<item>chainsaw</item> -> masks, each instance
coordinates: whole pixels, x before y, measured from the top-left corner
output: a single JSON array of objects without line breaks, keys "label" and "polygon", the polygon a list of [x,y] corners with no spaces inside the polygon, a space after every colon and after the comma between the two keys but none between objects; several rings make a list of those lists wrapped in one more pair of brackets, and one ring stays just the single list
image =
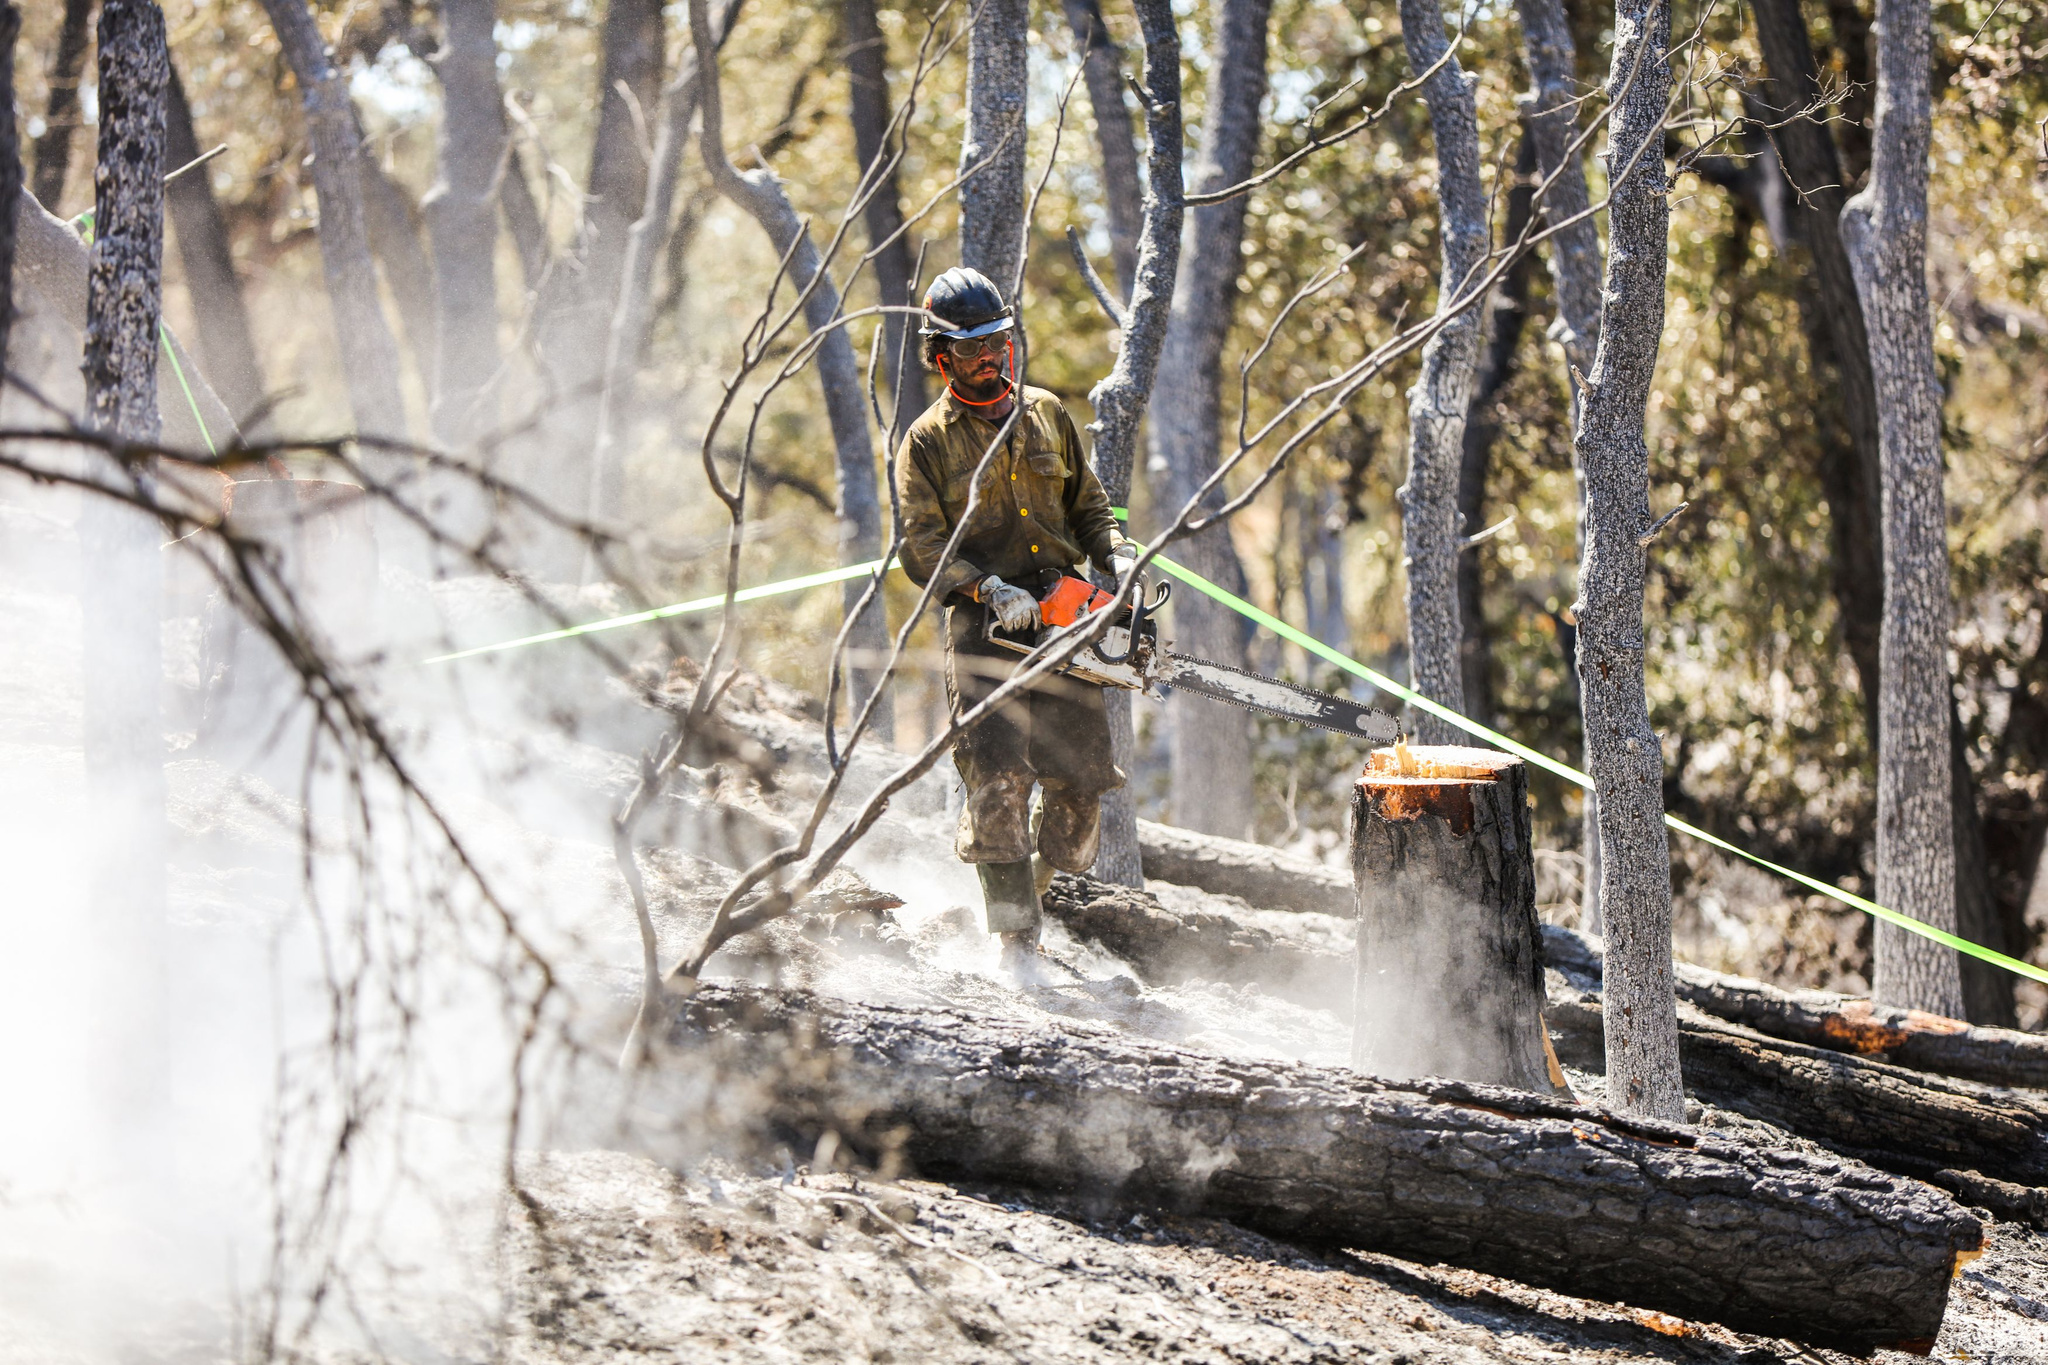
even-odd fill
[{"label": "chainsaw", "polygon": [[[1057,671],[1080,680],[1152,695],[1160,687],[1177,688],[1246,709],[1381,744],[1394,743],[1402,737],[1399,721],[1389,714],[1332,694],[1175,653],[1160,642],[1155,614],[1170,598],[1172,584],[1160,581],[1149,598],[1140,590],[1096,640],[1080,649]],[[1062,634],[1087,628],[1091,617],[1112,607],[1115,597],[1079,577],[1046,570],[1037,593],[1041,626],[1021,632],[1001,631],[992,613],[986,617],[985,642],[1023,656],[1051,644]]]}]

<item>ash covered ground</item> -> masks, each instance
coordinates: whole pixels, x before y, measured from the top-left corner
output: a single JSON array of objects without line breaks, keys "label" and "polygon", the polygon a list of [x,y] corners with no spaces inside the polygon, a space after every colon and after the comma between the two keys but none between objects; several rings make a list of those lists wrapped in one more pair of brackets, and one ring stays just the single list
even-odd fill
[{"label": "ash covered ground", "polygon": [[[515,1141],[503,1131],[506,1010],[489,992],[423,965],[415,996],[440,1010],[403,1064],[359,1062],[363,1078],[403,1078],[363,1113],[364,1132],[399,1110],[410,1122],[351,1184],[352,1230],[318,1241],[292,1211],[320,1179],[289,1166],[335,1129],[292,1127],[293,1066],[333,1058],[335,946],[306,924],[309,892],[351,831],[273,762],[198,742],[203,650],[196,610],[169,623],[171,881],[164,1019],[121,1017],[125,1048],[160,1041],[167,1079],[140,1137],[163,1154],[121,1184],[76,1158],[105,1123],[90,1083],[107,1030],[91,1022],[97,945],[80,915],[84,777],[79,746],[77,616],[59,560],[0,587],[0,764],[6,775],[0,823],[19,890],[7,910],[8,1160],[0,1190],[0,1362],[242,1359],[266,1351],[317,1360],[699,1361],[1812,1361],[1836,1356],[1612,1303],[1575,1299],[1469,1271],[1277,1242],[1229,1224],[1071,1194],[882,1177],[837,1150],[725,1149],[678,1113],[633,1113],[608,1072],[639,982],[640,942],[604,824],[661,721],[577,665],[565,682],[538,661],[387,685],[393,709],[427,708],[403,742],[432,772],[437,805],[531,931],[559,979],[542,1021],[551,1045],[530,1071]],[[797,914],[732,944],[710,973],[874,1002],[1089,1020],[1161,1043],[1339,1066],[1348,1052],[1347,1004],[1310,986],[1196,978],[1155,986],[1111,952],[1050,926],[1045,979],[1025,986],[1003,975],[977,921],[973,874],[950,860],[944,768],[904,797],[837,877]],[[640,859],[665,960],[681,954],[733,878],[731,841],[784,830],[817,788],[820,736],[804,698],[752,680],[733,690],[732,719],[782,761],[771,789],[725,771],[686,772],[648,827]],[[2048,1238],[2004,1222],[1955,1282],[1936,1359],[2048,1362]],[[1169,910],[1222,917],[1308,955],[1346,952],[1349,925],[1162,884],[1152,889]],[[501,589],[393,583],[391,598],[469,639],[488,638],[520,616]],[[320,1245],[337,1256],[336,1311],[308,1326],[275,1266]],[[421,940],[416,965],[461,956],[464,930]],[[30,545],[62,545],[61,522],[16,525]],[[546,720],[571,693],[586,705],[571,730]],[[1597,1101],[1600,1078],[1572,1073],[1574,1090]],[[1696,1121],[1759,1128],[1700,1106]]]}]

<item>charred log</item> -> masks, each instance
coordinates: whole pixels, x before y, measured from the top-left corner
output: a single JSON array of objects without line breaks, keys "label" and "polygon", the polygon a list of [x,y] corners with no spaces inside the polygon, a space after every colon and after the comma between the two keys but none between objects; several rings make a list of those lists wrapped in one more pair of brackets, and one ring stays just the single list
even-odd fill
[{"label": "charred log", "polygon": [[[1936,1078],[1870,1059],[1779,1040],[1684,1009],[1680,1021],[1680,1060],[1688,1092],[1706,1102],[1755,1118],[1881,1168],[1930,1180],[1946,1172],[1968,1172],[2026,1188],[2048,1184],[2048,1105],[2033,1097]],[[1576,992],[1552,990],[1545,1014],[1558,1052],[1565,1062],[1594,1071],[1602,1068],[1603,1018],[1600,998]]]},{"label": "charred log", "polygon": [[1751,1145],[1517,1091],[1457,1082],[1388,1083],[1329,1068],[1237,1060],[1151,1044],[1088,1025],[1009,1022],[955,1011],[876,1008],[793,993],[707,986],[679,1005],[666,1036],[682,1053],[671,1065],[709,1071],[710,1092],[759,1102],[753,1119],[812,1140],[828,1130],[858,1150],[893,1153],[927,1171],[1169,1205],[1295,1239],[1457,1264],[1563,1290],[1856,1350],[1935,1337],[1958,1255],[1982,1246],[1982,1224],[1939,1192],[1853,1163]]},{"label": "charred log", "polygon": [[1145,891],[1064,873],[1056,875],[1042,899],[1044,911],[1077,937],[1093,940],[1129,962],[1148,984],[1173,984],[1193,978],[1254,982],[1307,1003],[1343,1012],[1351,996],[1352,955],[1321,950],[1293,943],[1223,913],[1175,911]]},{"label": "charred log", "polygon": [[[1832,1051],[1863,1056],[1905,1067],[2001,1086],[2048,1090],[2048,1036],[1968,1025],[1959,1020],[1876,1004],[1867,999],[1829,992],[1785,989],[1679,962],[1675,967],[1677,998],[1709,1014],[1773,1037]],[[1545,926],[1544,961],[1587,989],[1598,989],[1603,970],[1600,944],[1567,929]]]},{"label": "charred log", "polygon": [[1349,917],[1356,913],[1351,882],[1343,873],[1266,846],[1140,820],[1137,828],[1145,877],[1219,894],[1235,895],[1253,905],[1269,909],[1309,911]]}]

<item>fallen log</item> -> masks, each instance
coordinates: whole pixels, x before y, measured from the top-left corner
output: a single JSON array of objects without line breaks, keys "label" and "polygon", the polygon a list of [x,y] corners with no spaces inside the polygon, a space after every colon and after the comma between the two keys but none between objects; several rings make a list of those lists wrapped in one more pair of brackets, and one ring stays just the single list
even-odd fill
[{"label": "fallen log", "polygon": [[1114,885],[1088,877],[1058,873],[1042,899],[1045,912],[1077,937],[1093,940],[1130,963],[1147,984],[1170,985],[1196,978],[1255,983],[1302,1002],[1345,1014],[1351,998],[1352,955],[1305,947],[1222,913],[1175,911],[1146,891]]},{"label": "fallen log", "polygon": [[[1969,1172],[2013,1188],[1971,1196],[2006,1217],[2031,1217],[2036,1200],[2027,1188],[2048,1184],[2048,1105],[2023,1094],[1934,1077],[1876,1060],[1776,1039],[1680,1006],[1680,1057],[1686,1091],[1705,1102],[1766,1122],[1874,1166],[1961,1189],[1961,1177]],[[1605,1065],[1600,997],[1568,989],[1551,991],[1545,1013],[1558,1054],[1568,1064],[1598,1073]]]},{"label": "fallen log", "polygon": [[1352,1062],[1361,1071],[1389,1077],[1445,1076],[1540,1091],[1564,1090],[1563,1079],[1549,1062],[1542,1016],[1544,997],[1525,766],[1518,758],[1494,751],[1445,744],[1373,750],[1352,792],[1349,827],[1357,916]]},{"label": "fallen log", "polygon": [[1142,820],[1138,824],[1142,871],[1146,877],[1219,894],[1234,895],[1259,908],[1318,912],[1349,918],[1356,912],[1351,881],[1341,872],[1312,861],[1258,844],[1208,835]]},{"label": "fallen log", "polygon": [[1509,1088],[1440,1081],[1384,1082],[1339,1069],[1235,1059],[1146,1043],[1098,1026],[877,1007],[793,993],[707,985],[678,1005],[667,1033],[671,1066],[690,1092],[807,1143],[827,1134],[877,1159],[893,1154],[928,1172],[1164,1204],[1295,1239],[1465,1266],[1559,1290],[1724,1323],[1738,1329],[1860,1351],[1907,1342],[1924,1350],[1938,1332],[1958,1257],[1982,1247],[1982,1224],[1938,1191],[1864,1166],[1641,1121]]},{"label": "fallen log", "polygon": [[[1829,992],[1786,989],[1681,962],[1675,964],[1677,997],[1711,1015],[1776,1038],[1837,1052],[1869,1057],[1905,1067],[1998,1085],[2048,1090],[2048,1036],[1977,1026],[1925,1013],[1877,1005],[1867,999]],[[1544,926],[1545,963],[1576,979],[1583,988],[1599,990],[1603,961],[1600,942],[1566,929]]]},{"label": "fallen log", "polygon": [[[1991,1092],[1966,1082],[1949,1082],[1881,1061],[1781,1040],[1681,1007],[1681,1059],[1687,1093],[1715,1107],[1732,1110],[1885,1169],[1931,1181],[2003,1216],[2048,1227],[2048,1137],[2048,1108],[2032,1096]],[[1048,913],[1078,936],[1095,940],[1130,962],[1147,984],[1173,984],[1193,977],[1256,982],[1290,998],[1347,1015],[1350,955],[1297,945],[1221,914],[1199,916],[1173,912],[1147,893],[1061,874],[1044,900]],[[1597,956],[1580,935],[1545,927],[1546,963],[1566,979],[1549,990],[1544,1018],[1563,1062],[1596,1074],[1605,1069]]]}]

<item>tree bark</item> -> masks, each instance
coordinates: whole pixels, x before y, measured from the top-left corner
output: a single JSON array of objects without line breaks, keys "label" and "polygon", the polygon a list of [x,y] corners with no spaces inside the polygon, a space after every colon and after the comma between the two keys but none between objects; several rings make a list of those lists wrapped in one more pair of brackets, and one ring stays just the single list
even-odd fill
[{"label": "tree bark", "polygon": [[[89,857],[90,898],[99,933],[109,948],[97,967],[115,974],[105,1008],[148,1011],[155,1008],[157,945],[167,914],[165,744],[161,717],[163,556],[161,523],[110,497],[87,496],[80,510],[82,731],[89,806],[100,841]],[[170,64],[163,14],[151,0],[104,0],[97,32],[99,118],[93,241],[89,253],[83,366],[87,429],[117,442],[155,443],[160,435],[155,372],[160,341],[165,153],[165,96]],[[134,1122],[147,1119],[138,1102],[160,1092],[160,1058],[131,1046],[101,1059],[114,1103]],[[148,494],[156,478],[148,456],[95,456],[93,472],[114,488]]]},{"label": "tree bark", "polygon": [[[1458,481],[1484,309],[1467,305],[1489,245],[1488,200],[1482,183],[1473,84],[1449,49],[1439,0],[1400,0],[1403,40],[1411,70],[1418,75],[1444,59],[1422,87],[1435,149],[1441,263],[1438,285],[1438,315],[1450,317],[1422,348],[1420,376],[1409,392],[1409,462],[1406,480],[1396,495],[1402,510],[1410,662],[1415,690],[1462,714],[1464,707],[1458,589]],[[1425,745],[1450,745],[1463,733],[1430,712],[1415,716],[1416,734]]]},{"label": "tree bark", "polygon": [[442,0],[446,36],[434,63],[443,91],[438,180],[423,203],[434,264],[437,348],[431,419],[435,439],[448,447],[462,447],[496,425],[487,394],[499,364],[497,289],[495,266],[500,176],[505,172],[508,136],[496,72],[495,0]]},{"label": "tree bark", "polygon": [[[574,246],[548,273],[535,308],[538,349],[546,375],[545,405],[531,436],[516,445],[510,471],[526,488],[569,517],[584,517],[610,475],[597,461],[597,436],[603,422],[610,332],[615,320],[632,229],[645,207],[650,166],[639,132],[658,116],[663,64],[663,32],[659,0],[610,0],[603,25],[598,127],[593,138],[590,176]],[[524,556],[534,573],[571,580],[586,570],[587,545],[549,526],[523,527],[537,539]]]},{"label": "tree bark", "polygon": [[[1526,62],[1532,77],[1532,89],[1517,100],[1530,138],[1536,143],[1537,172],[1548,185],[1542,200],[1543,222],[1558,229],[1548,242],[1547,253],[1557,313],[1547,333],[1563,350],[1575,434],[1581,417],[1580,376],[1591,372],[1599,335],[1602,304],[1600,289],[1602,267],[1597,223],[1590,212],[1582,149],[1572,149],[1580,131],[1577,118],[1579,88],[1574,37],[1561,0],[1518,0]],[[1581,846],[1584,860],[1582,921],[1596,933],[1601,929],[1599,890],[1601,869],[1597,796],[1590,792],[1585,796]],[[1585,472],[1574,445],[1574,473],[1579,495],[1575,531],[1582,559],[1584,552]]]},{"label": "tree bark", "polygon": [[[1176,287],[1185,215],[1181,169],[1183,135],[1178,31],[1167,0],[1136,0],[1145,51],[1143,98],[1147,107],[1148,188],[1143,201],[1143,217],[1132,272],[1122,278],[1128,303],[1118,324],[1122,338],[1111,371],[1090,391],[1093,466],[1112,505],[1128,507],[1139,431],[1159,368]],[[1128,785],[1103,796],[1101,843],[1094,873],[1105,881],[1139,887],[1143,880],[1135,797]],[[1112,688],[1105,695],[1115,764],[1127,774],[1135,770],[1136,748],[1131,696]],[[1110,132],[1104,130],[1106,167]]]},{"label": "tree bark", "polygon": [[14,288],[15,234],[18,201],[23,191],[20,145],[15,117],[15,80],[14,57],[21,26],[21,13],[10,0],[0,0],[0,369],[4,369],[15,318]]},{"label": "tree bark", "polygon": [[[1173,400],[1150,412],[1148,469],[1156,478],[1154,503],[1163,517],[1177,516],[1219,465],[1221,354],[1234,312],[1246,200],[1242,195],[1189,213],[1156,382]],[[1251,175],[1261,135],[1259,108],[1267,89],[1267,33],[1271,0],[1225,0],[1219,17],[1192,182],[1197,193],[1222,189]],[[1174,823],[1209,833],[1245,838],[1253,826],[1251,728],[1244,712],[1206,699],[1177,695],[1171,701],[1171,782]],[[1185,592],[1174,603],[1174,632],[1181,652],[1244,667],[1247,626],[1234,612],[1197,594]],[[1179,541],[1173,552],[1193,569],[1241,596],[1245,578],[1226,523]],[[1220,487],[1204,501],[1203,512],[1224,501]]]},{"label": "tree bark", "polygon": [[[865,175],[876,176],[864,213],[870,249],[886,242],[872,263],[880,303],[894,307],[914,307],[919,296],[908,235],[901,232],[903,221],[896,166],[878,174],[893,152],[885,141],[893,113],[887,81],[887,46],[877,20],[874,0],[844,0],[843,15],[850,86],[850,116],[858,161]],[[884,374],[892,396],[887,448],[894,449],[900,434],[930,402],[915,342],[904,343],[908,314],[887,314],[882,321],[882,357]]]},{"label": "tree bark", "polygon": [[1374,750],[1351,795],[1350,840],[1358,909],[1352,1057],[1358,1070],[1398,1079],[1432,1074],[1547,1093],[1563,1088],[1549,1073],[1542,1015],[1543,987],[1525,765],[1505,754],[1453,745]]},{"label": "tree bark", "polygon": [[[1511,267],[1482,314],[1484,337],[1474,377],[1472,401],[1462,440],[1457,496],[1458,523],[1465,535],[1475,534],[1487,524],[1485,500],[1493,448],[1501,429],[1494,401],[1513,377],[1529,312],[1529,290],[1536,263],[1533,253],[1523,255]],[[1491,725],[1496,715],[1490,632],[1483,612],[1482,552],[1475,549],[1459,553],[1457,575],[1461,634],[1460,667],[1467,716]],[[1514,184],[1506,196],[1507,212],[1502,241],[1513,242],[1527,229],[1533,215],[1535,145],[1525,126],[1518,145]]]},{"label": "tree bark", "polygon": [[1118,298],[1129,301],[1136,287],[1144,209],[1144,185],[1140,178],[1130,110],[1125,100],[1122,51],[1110,35],[1098,0],[1062,0],[1066,19],[1083,52],[1084,75],[1096,128]]},{"label": "tree bark", "polygon": [[420,209],[410,192],[377,162],[366,143],[360,118],[356,119],[355,134],[364,151],[359,160],[367,237],[371,250],[396,305],[405,346],[421,391],[431,397],[436,388],[440,349],[434,268]]},{"label": "tree bark", "polygon": [[967,114],[960,161],[961,173],[993,156],[993,160],[960,186],[960,264],[988,275],[1014,307],[1022,272],[1025,194],[1028,7],[1024,0],[982,0],[972,12],[968,57]]},{"label": "tree bark", "polygon": [[[874,452],[867,422],[867,406],[859,366],[845,328],[832,326],[841,312],[841,298],[809,234],[773,173],[762,168],[741,174],[732,164],[724,148],[718,68],[716,58],[701,64],[700,152],[719,190],[757,221],[779,256],[788,255],[790,280],[799,291],[815,284],[804,305],[805,320],[814,332],[831,328],[818,347],[814,363],[822,389],[835,448],[839,563],[853,564],[880,556],[882,535]],[[888,648],[888,638],[881,594],[877,593],[868,610],[860,615],[848,637],[848,648],[874,656]],[[695,51],[715,54],[719,45],[711,29],[707,0],[690,0],[690,20]],[[849,671],[853,705],[858,708],[879,684],[876,670],[857,666]],[[854,578],[844,586],[843,601],[848,614],[855,612],[866,583]],[[878,705],[875,722],[879,734],[890,734],[888,708]]]},{"label": "tree bark", "polygon": [[[616,285],[629,230],[643,206],[649,170],[640,132],[656,109],[662,85],[664,36],[660,0],[609,0],[603,26],[598,128],[593,140],[588,202],[584,210],[582,255],[587,268],[604,262],[591,273],[594,283]],[[594,297],[609,301],[611,294],[601,288]]]},{"label": "tree bark", "polygon": [[549,270],[551,253],[546,227],[528,181],[521,149],[515,144],[508,148],[506,169],[500,183],[500,206],[520,259],[523,282],[530,298],[538,292]]},{"label": "tree bark", "polygon": [[[263,401],[265,385],[241,284],[234,265],[230,234],[213,192],[209,172],[203,167],[178,177],[166,187],[166,196],[198,325],[198,344],[208,375],[239,424]],[[167,160],[172,170],[187,165],[201,154],[191,112],[174,63],[167,91]]]},{"label": "tree bark", "polygon": [[[69,223],[57,218],[24,189],[18,194],[14,224],[15,242],[14,285],[46,304],[44,316],[61,323],[73,344],[68,357],[57,362],[58,374],[45,377],[45,391],[59,403],[75,397],[83,410],[83,377],[77,363],[83,354],[89,309],[91,252]],[[186,385],[156,386],[157,412],[162,443],[182,450],[204,451],[208,433],[233,431],[234,419],[208,383],[197,362],[174,333],[160,323],[158,339],[178,360],[184,371]]]},{"label": "tree bark", "polygon": [[396,346],[381,307],[365,223],[363,147],[343,76],[335,66],[304,0],[262,0],[301,91],[312,158],[311,168],[319,207],[319,238],[327,288],[356,426],[366,436],[404,437],[405,425]]},{"label": "tree bark", "polygon": [[[592,515],[601,522],[616,525],[625,513],[625,445],[631,420],[636,376],[654,316],[654,275],[672,214],[684,153],[701,101],[701,82],[694,50],[662,93],[659,124],[642,212],[630,230],[606,349],[603,396],[593,462]],[[721,48],[738,14],[740,0],[727,0],[715,31]]]},{"label": "tree bark", "polygon": [[81,125],[79,110],[79,85],[89,47],[94,0],[66,0],[55,53],[47,76],[48,94],[44,130],[34,141],[34,177],[30,188],[39,202],[52,206],[59,205],[68,175],[73,131]]},{"label": "tree bark", "polygon": [[1511,1090],[1462,1082],[1387,1083],[1336,1069],[1231,1059],[1151,1044],[1089,1025],[1011,1022],[945,1010],[875,1008],[818,997],[706,985],[678,1008],[667,1037],[680,1051],[669,1064],[706,1093],[747,1095],[749,1122],[813,1137],[828,1128],[858,1150],[896,1149],[925,1171],[1163,1203],[1286,1237],[1460,1265],[1569,1292],[1723,1322],[1738,1329],[1855,1349],[1937,1334],[1958,1252],[1982,1245],[1982,1224],[1940,1193],[1851,1163],[1763,1148]]},{"label": "tree bark", "polygon": [[1525,55],[1533,88],[1518,100],[1529,136],[1535,144],[1537,173],[1549,184],[1539,205],[1545,225],[1562,225],[1547,243],[1547,257],[1558,311],[1548,334],[1563,347],[1568,366],[1590,374],[1601,326],[1601,258],[1597,222],[1587,212],[1589,197],[1583,166],[1584,149],[1571,149],[1580,132],[1577,119],[1579,87],[1574,37],[1561,0],[1518,0]]},{"label": "tree bark", "polygon": [[[1940,438],[1940,395],[1935,373],[1925,273],[1927,155],[1930,140],[1929,13],[1925,0],[1880,0],[1877,115],[1870,185],[1844,208],[1840,229],[1853,268],[1869,336],[1871,367],[1876,386],[1882,468],[1885,603],[1880,662],[1878,813],[1878,900],[1904,914],[1950,932],[1956,928],[1954,838],[1950,780],[1944,780],[1950,695],[1946,658],[1951,610]],[[1876,926],[1873,992],[1878,1000],[1954,1017],[1964,1012],[1955,952],[1887,924]]]},{"label": "tree bark", "polygon": [[[1808,257],[1799,297],[1802,328],[1820,385],[1841,404],[1841,422],[1823,421],[1820,481],[1829,506],[1832,580],[1843,643],[1858,673],[1868,733],[1875,747],[1879,739],[1880,651],[1884,608],[1882,474],[1877,399],[1862,308],[1839,224],[1846,193],[1844,168],[1831,131],[1814,116],[1793,117],[1820,101],[1816,59],[1803,16],[1793,0],[1762,0],[1756,7],[1758,39],[1769,73],[1757,96],[1770,122],[1779,163],[1793,190],[1789,220]],[[1956,913],[1962,936],[2009,953],[2016,947],[2003,928],[1991,889],[1975,790],[1959,718],[1950,699],[1951,815],[1956,856]],[[1959,964],[1967,1016],[1975,1022],[2009,1027],[2017,1022],[2011,977],[1996,967],[1967,958]]]},{"label": "tree bark", "polygon": [[1608,86],[1614,104],[1606,159],[1610,186],[1609,251],[1599,341],[1583,400],[1574,451],[1585,472],[1585,544],[1579,581],[1577,659],[1590,765],[1598,804],[1601,908],[1611,959],[1609,994],[1626,1026],[1607,1030],[1610,1093],[1624,1111],[1682,1119],[1683,1101],[1672,990],[1669,844],[1662,816],[1662,750],[1646,709],[1643,613],[1647,531],[1651,524],[1644,420],[1663,324],[1669,210],[1661,141],[1670,77],[1666,54],[1670,12],[1664,0],[1616,0],[1616,40]]}]

